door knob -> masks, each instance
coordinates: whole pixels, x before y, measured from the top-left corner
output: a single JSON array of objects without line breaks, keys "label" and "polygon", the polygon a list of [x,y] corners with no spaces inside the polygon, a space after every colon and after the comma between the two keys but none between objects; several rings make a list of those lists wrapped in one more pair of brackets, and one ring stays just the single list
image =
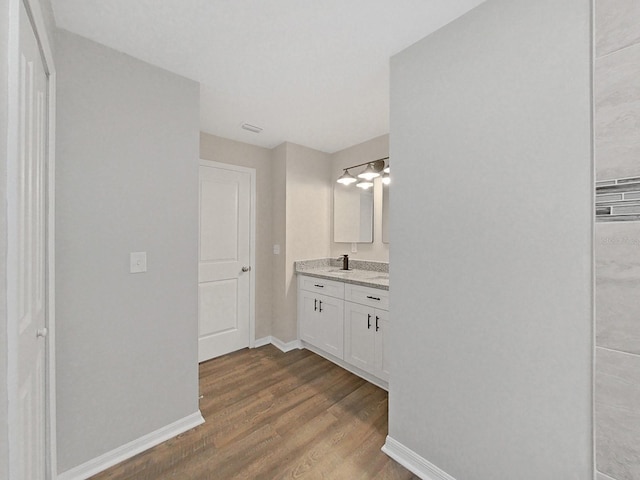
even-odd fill
[{"label": "door knob", "polygon": [[250,266],[245,266],[243,267],[242,268],[242,272],[248,272],[252,269],[251,268]]},{"label": "door knob", "polygon": [[37,329],[36,336],[39,337],[46,337],[48,332],[46,326],[45,328]]}]

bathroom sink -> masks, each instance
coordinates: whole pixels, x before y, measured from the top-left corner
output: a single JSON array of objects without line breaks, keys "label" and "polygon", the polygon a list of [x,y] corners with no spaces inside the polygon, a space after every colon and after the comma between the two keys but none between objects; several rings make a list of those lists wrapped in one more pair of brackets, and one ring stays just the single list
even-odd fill
[{"label": "bathroom sink", "polygon": [[352,273],[352,270],[348,270],[336,269],[334,270],[329,270],[328,273],[340,275],[344,275],[347,274]]}]

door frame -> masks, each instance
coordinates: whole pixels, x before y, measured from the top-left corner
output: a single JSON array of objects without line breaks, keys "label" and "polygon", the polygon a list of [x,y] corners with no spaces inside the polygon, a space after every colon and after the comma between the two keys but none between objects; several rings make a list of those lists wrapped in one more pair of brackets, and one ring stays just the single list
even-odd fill
[{"label": "door frame", "polygon": [[[245,167],[208,160],[200,159],[198,166],[210,167],[238,172],[248,173],[250,177],[250,245],[250,258],[249,262],[251,267],[250,286],[249,325],[249,348],[255,348],[255,297],[256,245],[256,168]],[[200,219],[200,197],[198,200],[198,216]],[[200,181],[200,173],[198,170],[198,181]],[[200,242],[200,234],[198,234],[198,242]],[[198,245],[198,253],[199,251],[199,243]]]},{"label": "door frame", "polygon": [[17,233],[15,229],[18,209],[17,186],[12,180],[18,173],[19,129],[17,120],[19,113],[19,89],[20,73],[19,43],[20,4],[24,5],[29,16],[38,42],[48,80],[47,91],[48,98],[47,135],[46,195],[45,200],[46,215],[45,222],[46,226],[45,325],[48,331],[45,342],[45,476],[49,479],[57,478],[55,358],[55,129],[56,107],[56,73],[53,54],[39,0],[9,0],[8,79],[7,170],[7,266],[6,270],[7,294],[7,384],[8,400],[9,472],[14,471],[18,463],[17,448],[18,411],[16,407],[18,392],[18,338],[17,305]]}]

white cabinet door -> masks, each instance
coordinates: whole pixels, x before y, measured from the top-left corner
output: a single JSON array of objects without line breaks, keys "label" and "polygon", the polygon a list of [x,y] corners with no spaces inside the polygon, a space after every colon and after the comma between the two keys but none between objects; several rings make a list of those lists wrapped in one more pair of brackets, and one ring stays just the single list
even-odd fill
[{"label": "white cabinet door", "polygon": [[388,318],[388,312],[386,311],[375,309],[375,368],[374,375],[386,381],[389,381],[389,365],[388,342],[388,338],[387,334],[389,325]]},{"label": "white cabinet door", "polygon": [[298,312],[300,328],[300,338],[304,341],[321,349],[343,360],[344,345],[343,332],[343,300],[299,289],[298,302]]},{"label": "white cabinet door", "polygon": [[319,335],[320,331],[317,319],[317,313],[318,305],[317,294],[300,289],[298,297],[298,315],[300,327],[300,338],[304,341],[319,347],[322,345],[322,341]]},{"label": "white cabinet door", "polygon": [[374,309],[358,304],[349,302],[345,302],[345,361],[365,371],[372,373],[375,369],[375,328]]},{"label": "white cabinet door", "polygon": [[385,331],[388,327],[388,311],[381,310],[350,302],[345,302],[345,361],[385,381],[389,380],[387,344],[385,340]]},{"label": "white cabinet door", "polygon": [[318,324],[323,345],[320,348],[340,359],[344,359],[344,337],[343,333],[344,327],[344,300],[322,295],[318,295]]}]

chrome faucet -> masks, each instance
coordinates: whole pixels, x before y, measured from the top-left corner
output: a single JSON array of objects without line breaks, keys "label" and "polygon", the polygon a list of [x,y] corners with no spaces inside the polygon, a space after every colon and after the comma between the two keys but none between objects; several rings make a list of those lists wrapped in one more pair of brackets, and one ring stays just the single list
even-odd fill
[{"label": "chrome faucet", "polygon": [[343,254],[345,255],[341,255],[337,260],[341,260],[343,261],[343,265],[342,270],[349,270],[349,255],[347,254]]}]

